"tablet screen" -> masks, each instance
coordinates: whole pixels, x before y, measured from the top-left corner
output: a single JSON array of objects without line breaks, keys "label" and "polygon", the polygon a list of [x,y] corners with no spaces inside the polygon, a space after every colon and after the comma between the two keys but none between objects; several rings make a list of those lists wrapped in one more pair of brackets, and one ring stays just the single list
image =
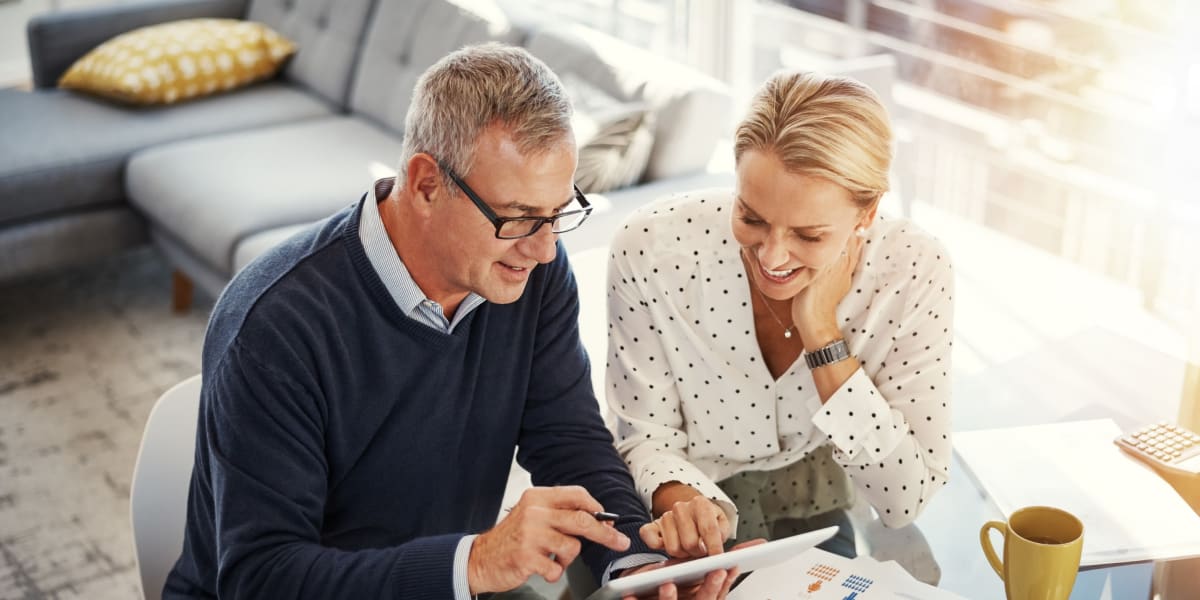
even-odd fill
[{"label": "tablet screen", "polygon": [[772,541],[767,543],[700,558],[673,565],[614,579],[600,589],[597,595],[590,596],[588,600],[617,600],[627,595],[634,595],[655,591],[662,583],[673,582],[680,586],[699,582],[710,571],[738,567],[742,574],[787,560],[833,537],[838,531],[837,525]]}]

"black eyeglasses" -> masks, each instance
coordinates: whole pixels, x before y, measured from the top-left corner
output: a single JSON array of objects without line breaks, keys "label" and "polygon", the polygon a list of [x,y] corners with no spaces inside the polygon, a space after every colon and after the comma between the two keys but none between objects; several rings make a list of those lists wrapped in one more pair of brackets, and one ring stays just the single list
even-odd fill
[{"label": "black eyeglasses", "polygon": [[534,235],[545,224],[550,224],[552,232],[556,234],[567,232],[578,228],[592,212],[592,206],[578,187],[574,186],[574,202],[579,205],[579,209],[562,212],[550,217],[500,217],[460,178],[449,168],[439,161],[439,166],[495,227],[495,236],[500,239],[517,239]]}]

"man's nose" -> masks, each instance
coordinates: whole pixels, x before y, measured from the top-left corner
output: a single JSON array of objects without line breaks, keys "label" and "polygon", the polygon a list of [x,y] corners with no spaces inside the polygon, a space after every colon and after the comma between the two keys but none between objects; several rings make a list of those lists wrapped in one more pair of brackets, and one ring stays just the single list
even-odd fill
[{"label": "man's nose", "polygon": [[552,232],[552,223],[544,223],[534,234],[521,240],[521,248],[522,253],[540,263],[544,264],[552,262],[556,256],[556,243],[559,235]]}]

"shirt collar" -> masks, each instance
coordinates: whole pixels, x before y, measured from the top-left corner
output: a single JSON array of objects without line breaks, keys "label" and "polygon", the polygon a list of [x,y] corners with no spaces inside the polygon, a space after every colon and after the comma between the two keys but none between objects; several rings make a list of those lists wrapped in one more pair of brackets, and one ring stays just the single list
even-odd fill
[{"label": "shirt collar", "polygon": [[398,307],[408,316],[432,324],[429,318],[422,318],[421,312],[436,313],[442,323],[438,323],[444,331],[449,331],[469,313],[484,302],[484,298],[472,292],[460,304],[454,316],[453,322],[446,322],[440,307],[428,298],[416,283],[393,246],[385,228],[379,210],[379,203],[385,200],[391,192],[395,178],[388,177],[377,180],[368,192],[361,213],[359,227],[359,237],[369,261]]}]

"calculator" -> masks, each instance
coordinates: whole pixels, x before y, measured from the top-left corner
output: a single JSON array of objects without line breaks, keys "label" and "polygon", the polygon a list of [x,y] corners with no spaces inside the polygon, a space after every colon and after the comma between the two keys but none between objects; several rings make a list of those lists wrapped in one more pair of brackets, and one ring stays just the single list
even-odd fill
[{"label": "calculator", "polygon": [[1154,467],[1182,474],[1196,475],[1200,473],[1200,435],[1177,425],[1164,422],[1146,426],[1118,437],[1114,442],[1121,449]]}]

